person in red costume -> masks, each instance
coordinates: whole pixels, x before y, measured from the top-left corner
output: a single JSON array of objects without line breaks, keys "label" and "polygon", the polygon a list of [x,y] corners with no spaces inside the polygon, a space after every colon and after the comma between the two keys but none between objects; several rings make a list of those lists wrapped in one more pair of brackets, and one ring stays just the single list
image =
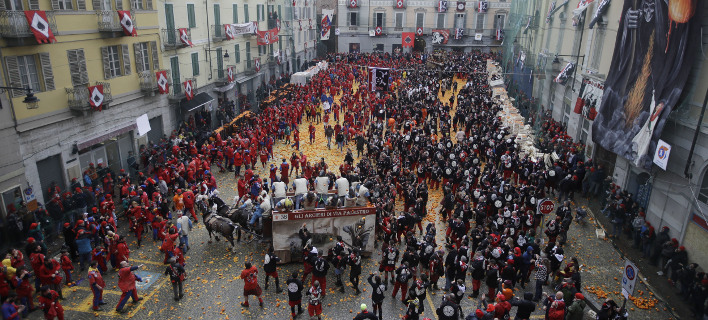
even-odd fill
[{"label": "person in red costume", "polygon": [[44,310],[45,319],[50,320],[57,318],[60,320],[64,320],[64,311],[62,306],[59,301],[60,295],[55,291],[50,289],[49,286],[43,286],[41,289],[41,293],[39,297],[39,302],[40,308]]},{"label": "person in red costume", "polygon": [[121,313],[125,311],[124,307],[130,297],[132,297],[134,303],[143,299],[138,297],[135,281],[142,282],[142,279],[137,275],[133,272],[143,266],[142,264],[138,266],[131,266],[127,261],[123,261],[120,263],[119,276],[119,280],[118,285],[122,292],[121,299],[120,297],[119,303],[116,308],[116,312]]},{"label": "person in red costume", "polygon": [[261,299],[262,290],[258,283],[257,274],[258,276],[258,269],[254,266],[252,266],[250,262],[245,262],[245,269],[241,273],[240,277],[244,280],[244,287],[243,292],[245,301],[240,304],[244,307],[249,307],[248,296],[253,295],[257,297],[259,302],[259,306],[262,308],[264,304],[262,297]]},{"label": "person in red costume", "polygon": [[194,208],[195,200],[195,196],[194,194],[191,190],[187,189],[182,194],[185,210],[190,212],[193,218],[195,223],[199,223],[198,222]]}]

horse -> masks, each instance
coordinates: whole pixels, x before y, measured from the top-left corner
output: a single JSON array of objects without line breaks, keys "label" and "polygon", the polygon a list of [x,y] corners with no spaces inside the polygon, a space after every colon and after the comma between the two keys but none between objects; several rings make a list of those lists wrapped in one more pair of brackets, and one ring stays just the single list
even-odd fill
[{"label": "horse", "polygon": [[222,199],[218,197],[218,193],[216,191],[208,197],[208,203],[211,207],[213,212],[214,212],[219,216],[227,219],[235,225],[237,236],[237,242],[241,242],[242,230],[253,235],[247,242],[248,244],[255,239],[261,239],[262,237],[256,230],[252,230],[251,226],[248,225],[252,212],[247,212],[247,210],[239,208],[236,206],[231,207],[225,203]]},{"label": "horse", "polygon": [[218,234],[221,234],[224,238],[228,240],[231,245],[233,251],[235,252],[234,233],[238,229],[238,226],[233,224],[229,219],[218,215],[216,209],[216,204],[210,212],[203,214],[203,220],[204,224],[209,235],[209,239],[211,239],[207,242],[211,244],[212,232],[215,232],[214,237],[216,241],[220,241],[219,240]]}]

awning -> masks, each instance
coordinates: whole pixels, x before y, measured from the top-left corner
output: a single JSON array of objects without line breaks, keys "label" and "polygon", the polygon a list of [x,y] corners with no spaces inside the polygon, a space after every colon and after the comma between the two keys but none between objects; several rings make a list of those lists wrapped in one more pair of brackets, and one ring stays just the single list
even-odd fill
[{"label": "awning", "polygon": [[256,77],[260,74],[258,73],[256,73],[252,75],[245,75],[237,77],[234,82],[241,83],[243,83]]},{"label": "awning", "polygon": [[192,100],[187,101],[186,99],[181,99],[180,106],[183,111],[188,112],[192,111],[201,107],[214,100],[215,99],[205,92],[201,92],[196,95]]},{"label": "awning", "polygon": [[214,91],[222,93],[223,93],[234,88],[235,84],[235,82],[232,82],[228,84],[220,87],[216,86],[213,90]]}]

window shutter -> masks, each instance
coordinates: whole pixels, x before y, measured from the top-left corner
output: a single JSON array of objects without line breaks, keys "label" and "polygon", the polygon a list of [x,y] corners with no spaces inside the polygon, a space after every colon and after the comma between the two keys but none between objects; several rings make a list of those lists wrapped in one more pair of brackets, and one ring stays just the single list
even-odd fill
[{"label": "window shutter", "polygon": [[153,10],[153,1],[151,0],[145,0],[145,10]]},{"label": "window shutter", "polygon": [[28,0],[29,8],[29,10],[38,10],[40,9],[39,4],[39,0]]},{"label": "window shutter", "polygon": [[86,0],[76,0],[77,6],[77,10],[86,10]]},{"label": "window shutter", "polygon": [[0,1],[0,11],[5,11],[6,9],[5,3],[4,1]]},{"label": "window shutter", "polygon": [[129,48],[127,44],[123,44],[122,46],[121,44],[121,50],[123,61],[124,72],[122,74],[127,75],[131,74],[131,66],[129,54]]},{"label": "window shutter", "polygon": [[347,21],[346,22],[347,26],[351,26],[351,13],[350,11],[347,15],[346,13],[346,17]]},{"label": "window shutter", "polygon": [[134,51],[136,63],[136,72],[140,73],[140,72],[144,71],[143,67],[143,53],[141,49],[141,45],[144,43],[134,43]]},{"label": "window shutter", "polygon": [[238,23],[238,6],[237,4],[233,4],[232,7],[233,23],[236,24]]},{"label": "window shutter", "polygon": [[159,63],[159,59],[157,43],[156,41],[151,41],[149,42],[150,46],[150,50],[152,57],[152,66],[153,70],[158,70],[160,67]]},{"label": "window shutter", "polygon": [[108,47],[101,47],[101,51],[103,64],[104,74],[104,79],[111,79],[111,75],[109,59],[109,51]]},{"label": "window shutter", "polygon": [[235,48],[234,55],[235,63],[240,63],[240,48],[239,44],[235,44]]},{"label": "window shutter", "polygon": [[89,83],[89,79],[86,65],[86,61],[84,51],[83,49],[77,49],[76,52],[77,52],[77,56],[78,62],[80,69],[81,80],[81,84],[87,84]]},{"label": "window shutter", "polygon": [[69,64],[72,84],[73,87],[78,86],[81,82],[81,77],[79,64],[78,59],[78,50],[67,50],[67,56]]},{"label": "window shutter", "polygon": [[385,30],[386,24],[387,19],[386,21],[386,13],[384,12],[382,16],[381,27],[382,25],[382,30],[386,31]]},{"label": "window shutter", "polygon": [[51,5],[53,10],[60,10],[59,1],[57,0],[51,0]]},{"label": "window shutter", "polygon": [[98,11],[104,10],[103,9],[101,5],[101,1],[99,0],[92,0],[92,2],[93,10]]},{"label": "window shutter", "polygon": [[42,71],[42,75],[44,82],[44,91],[51,91],[55,89],[53,72],[49,53],[44,52],[39,54],[40,62]]},{"label": "window shutter", "polygon": [[[22,87],[21,79],[20,74],[17,57],[15,56],[5,56],[6,67],[9,78],[9,86]],[[24,90],[11,90],[12,97],[21,96],[25,94]]]}]

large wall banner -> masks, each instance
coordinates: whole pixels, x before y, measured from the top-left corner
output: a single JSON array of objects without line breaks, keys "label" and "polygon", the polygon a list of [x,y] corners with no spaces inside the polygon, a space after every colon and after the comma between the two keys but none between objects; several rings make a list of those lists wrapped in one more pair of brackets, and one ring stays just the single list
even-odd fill
[{"label": "large wall banner", "polygon": [[370,254],[374,251],[376,212],[375,207],[347,207],[335,209],[297,210],[288,212],[273,212],[273,245],[276,252],[280,251],[295,252],[299,254],[304,246],[299,236],[299,231],[304,222],[312,236],[312,245],[325,255],[329,249],[333,247],[336,242],[336,237],[341,235],[346,245],[362,247],[363,253]]},{"label": "large wall banner", "polygon": [[697,46],[700,42],[700,22],[696,15],[697,0],[645,0],[639,1],[625,0],[619,25],[614,52],[609,73],[605,82],[604,92],[598,114],[593,124],[592,140],[608,150],[631,161],[635,166],[647,168],[651,166],[653,154],[667,117],[679,100],[690,72],[696,60]]}]

